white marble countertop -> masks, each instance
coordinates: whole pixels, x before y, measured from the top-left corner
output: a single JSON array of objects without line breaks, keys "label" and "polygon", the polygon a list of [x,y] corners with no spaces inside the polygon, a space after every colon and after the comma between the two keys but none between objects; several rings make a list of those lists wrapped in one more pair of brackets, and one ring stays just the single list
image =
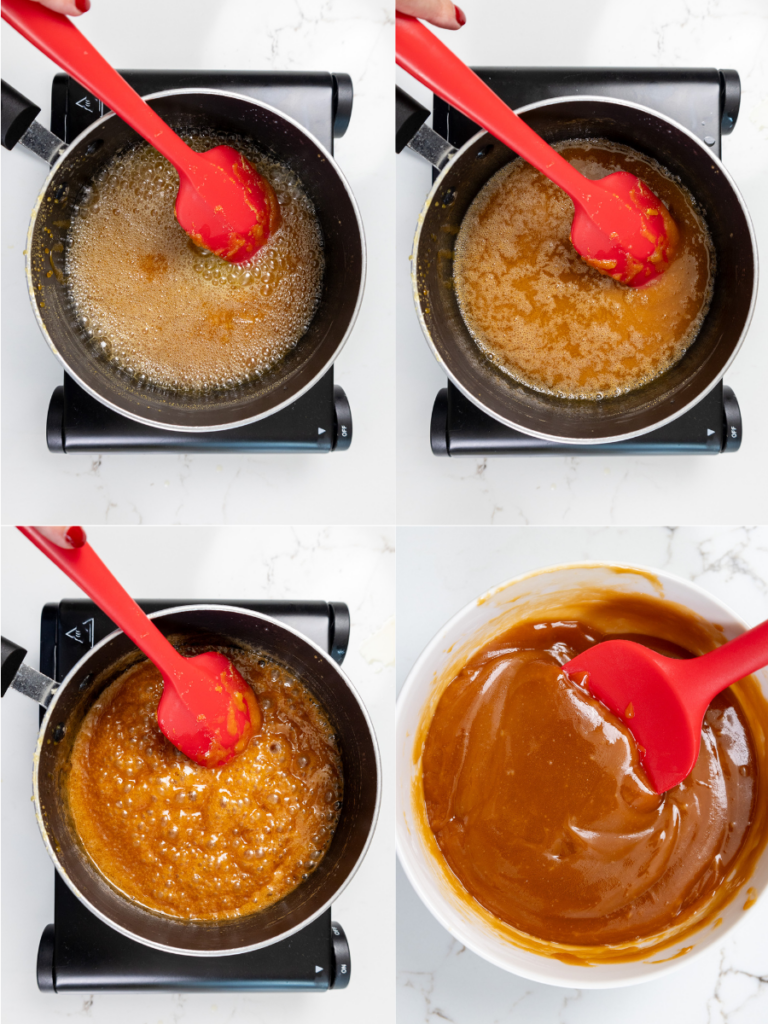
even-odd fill
[{"label": "white marble countertop", "polygon": [[[60,520],[109,523],[282,522],[392,522],[394,515],[394,359],[392,207],[394,203],[392,66],[394,42],[392,5],[384,0],[306,0],[278,3],[263,0],[131,0],[93,0],[92,10],[78,22],[81,29],[115,66],[125,68],[205,68],[345,71],[352,76],[355,90],[353,113],[347,135],[336,141],[335,156],[360,205],[368,251],[368,283],[357,325],[335,365],[335,381],[345,389],[351,405],[354,435],[350,450],[328,455],[55,455],[48,452],[45,440],[46,413],[52,390],[62,382],[62,369],[42,338],[27,297],[22,256],[30,212],[45,177],[44,164],[24,151],[2,152],[2,382],[3,522]],[[3,77],[42,108],[41,122],[49,125],[51,78],[58,69],[5,24],[2,33]],[[312,512],[306,515],[306,496],[312,494]]]},{"label": "white marble countertop", "polygon": [[[382,757],[384,784],[379,824],[366,858],[347,889],[334,905],[334,916],[345,928],[351,947],[352,975],[347,990],[320,994],[41,994],[34,981],[37,949],[43,928],[52,921],[54,870],[40,837],[31,802],[32,762],[39,716],[35,703],[12,690],[4,697],[2,720],[2,963],[3,1021],[48,1024],[64,1020],[84,1020],[108,1024],[222,1024],[279,1020],[285,1024],[391,1023],[394,1019],[395,966],[394,961],[395,895],[391,775],[393,732],[392,697],[394,674],[394,531],[385,528],[247,527],[213,528],[91,527],[88,539],[130,592],[144,598],[253,598],[339,600],[348,602],[351,615],[350,647],[343,666],[371,714]],[[13,528],[3,528],[3,634],[29,650],[28,663],[38,666],[40,612],[44,603],[81,595],[70,581]]]},{"label": "white marble countertop", "polygon": [[[768,478],[764,472],[768,414],[764,391],[768,370],[768,287],[763,280],[751,329],[726,381],[736,393],[744,419],[744,439],[740,452],[721,456],[551,457],[509,459],[435,458],[429,448],[429,424],[433,400],[446,379],[423,338],[413,307],[409,258],[418,217],[431,184],[431,168],[408,149],[397,158],[397,288],[398,521],[404,523],[575,523],[765,522],[768,509]],[[623,66],[736,68],[740,73],[743,91],[741,109],[733,134],[723,139],[723,159],[743,195],[753,218],[759,248],[768,238],[768,126],[768,7],[764,0],[647,0],[641,11],[607,0],[554,0],[525,4],[496,0],[468,0],[463,6],[468,20],[463,30],[440,34],[462,59],[477,66]],[[398,83],[431,110],[431,94],[398,68]]]},{"label": "white marble countertop", "polygon": [[[455,941],[429,913],[398,866],[397,897],[398,1024],[495,1024],[502,1021],[512,1024],[587,1024],[618,1021],[627,1024],[760,1024],[768,1018],[768,900],[764,895],[723,942],[663,978],[626,989],[600,990],[561,989],[531,982],[494,967]],[[562,562],[593,560],[616,560],[654,567],[690,579],[723,601],[750,625],[768,618],[768,528],[666,528],[500,527],[399,528],[398,533],[398,603],[397,674],[400,687],[423,648],[450,617],[491,587],[524,572]]]}]

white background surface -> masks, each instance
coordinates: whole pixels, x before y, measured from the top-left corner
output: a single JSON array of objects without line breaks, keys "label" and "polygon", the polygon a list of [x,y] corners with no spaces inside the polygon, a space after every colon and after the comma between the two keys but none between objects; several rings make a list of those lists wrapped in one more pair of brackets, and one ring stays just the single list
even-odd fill
[{"label": "white background surface", "polygon": [[[614,1024],[763,1024],[768,1018],[768,900],[764,895],[723,942],[659,980],[628,988],[603,991],[560,989],[527,981],[494,967],[459,944],[430,916],[398,865],[397,896],[398,1024],[494,1024],[502,1021],[511,1024]],[[522,573],[561,562],[592,560],[621,561],[659,568],[691,580],[714,595],[752,626],[768,617],[768,529],[657,528],[515,527],[399,528],[398,533],[398,608],[397,673],[399,687],[430,638],[459,610],[493,586]]]},{"label": "white background surface", "polygon": [[[20,149],[2,155],[2,379],[3,521],[139,523],[254,522],[378,523],[394,520],[394,361],[392,212],[394,201],[392,98],[393,4],[370,0],[93,0],[91,12],[77,20],[80,29],[117,68],[205,68],[345,71],[352,76],[356,95],[347,135],[336,141],[335,156],[360,206],[368,249],[368,283],[357,325],[335,365],[335,379],[347,392],[353,415],[353,442],[349,451],[323,455],[53,455],[45,444],[46,411],[53,388],[62,383],[62,369],[40,334],[27,296],[22,255],[32,206],[46,176],[45,164]],[[41,123],[49,126],[51,78],[58,69],[5,24],[2,31],[3,77],[42,108]]]},{"label": "white background surface", "polygon": [[[764,275],[754,319],[739,356],[725,378],[736,394],[744,416],[744,441],[739,453],[720,456],[451,459],[433,457],[429,445],[429,423],[434,397],[447,380],[426,345],[413,308],[409,258],[418,217],[431,185],[431,168],[408,149],[397,158],[397,257],[398,521],[404,523],[552,523],[767,522],[768,480],[765,473],[768,408],[764,395],[768,366],[768,290]],[[763,259],[768,252],[768,33],[767,0],[649,0],[639,8],[612,0],[541,0],[535,4],[498,0],[466,0],[467,25],[459,31],[439,34],[467,63],[482,66],[622,66],[735,68],[740,72],[743,91],[741,109],[734,133],[723,138],[723,159],[750,209]],[[398,68],[398,83],[431,110],[431,94]]]},{"label": "white background surface", "polygon": [[[367,856],[350,885],[334,905],[334,918],[343,925],[351,945],[352,975],[349,988],[339,992],[296,994],[175,995],[155,994],[40,994],[35,981],[36,952],[43,928],[52,921],[54,869],[42,843],[31,804],[32,758],[37,736],[38,706],[12,690],[2,701],[2,1019],[9,1024],[50,1024],[65,1020],[84,1020],[107,1024],[222,1024],[226,1022],[346,1024],[392,1024],[394,1017],[394,939],[395,917],[391,787],[394,663],[394,534],[388,528],[92,528],[88,530],[89,540],[132,595],[145,598],[298,598],[347,601],[351,615],[350,646],[343,667],[371,714],[381,753],[384,785],[379,824]],[[28,664],[38,667],[40,613],[45,602],[80,596],[77,588],[15,529],[3,528],[3,634],[29,650]]]}]

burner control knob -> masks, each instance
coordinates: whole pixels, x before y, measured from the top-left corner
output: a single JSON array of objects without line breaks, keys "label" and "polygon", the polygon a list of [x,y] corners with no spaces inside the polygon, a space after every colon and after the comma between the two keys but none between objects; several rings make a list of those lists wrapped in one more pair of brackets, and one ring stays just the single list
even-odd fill
[{"label": "burner control knob", "polygon": [[741,97],[741,88],[740,77],[737,71],[729,69],[723,69],[719,71],[721,85],[720,90],[721,120],[721,133],[725,135],[733,131],[739,112]]},{"label": "burner control knob", "polygon": [[40,992],[55,992],[55,974],[54,967],[55,945],[55,928],[54,924],[48,924],[44,930],[39,945],[37,961],[37,982]]},{"label": "burner control knob", "polygon": [[742,440],[742,421],[739,404],[733,391],[729,386],[723,385],[723,394],[724,436],[723,452],[731,453],[736,451],[740,448]]},{"label": "burner control knob", "polygon": [[340,665],[347,654],[351,624],[349,609],[345,602],[329,602],[329,639],[328,648],[332,658]]},{"label": "burner control knob", "polygon": [[352,424],[351,409],[345,391],[338,385],[334,385],[334,409],[336,424],[336,433],[333,451],[344,451],[350,447],[352,440]]},{"label": "burner control knob", "polygon": [[447,387],[438,392],[433,407],[430,426],[430,439],[432,453],[436,456],[449,456],[448,439],[448,418],[449,408]]},{"label": "burner control knob", "polygon": [[354,93],[352,80],[349,74],[343,73],[334,73],[332,77],[333,81],[333,138],[340,138],[346,133],[351,117]]},{"label": "burner control knob", "polygon": [[351,971],[350,949],[343,928],[336,922],[331,923],[333,955],[333,976],[330,988],[337,989],[344,989],[349,983]]}]

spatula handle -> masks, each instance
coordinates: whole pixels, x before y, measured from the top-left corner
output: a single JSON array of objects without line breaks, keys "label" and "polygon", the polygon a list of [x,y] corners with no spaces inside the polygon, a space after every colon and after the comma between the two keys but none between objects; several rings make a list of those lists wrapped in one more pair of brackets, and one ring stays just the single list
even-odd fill
[{"label": "spatula handle", "polygon": [[396,60],[401,67],[436,94],[485,128],[525,160],[553,181],[573,198],[582,200],[584,188],[591,184],[543,139],[520,118],[468,67],[424,25],[414,17],[396,13]]},{"label": "spatula handle", "polygon": [[47,8],[32,0],[2,0],[2,17],[33,45],[100,99],[119,117],[132,127],[178,169],[186,170],[195,157],[192,151],[99,53],[68,18]]},{"label": "spatula handle", "polygon": [[735,682],[768,665],[768,620],[720,647],[700,657],[679,664],[696,675],[700,689],[707,703],[716,695]]},{"label": "spatula handle", "polygon": [[184,660],[119,583],[87,542],[75,549],[65,549],[58,546],[33,527],[19,526],[20,532],[25,536],[56,565],[110,618],[163,673],[165,684],[175,685],[171,672],[184,670]]}]

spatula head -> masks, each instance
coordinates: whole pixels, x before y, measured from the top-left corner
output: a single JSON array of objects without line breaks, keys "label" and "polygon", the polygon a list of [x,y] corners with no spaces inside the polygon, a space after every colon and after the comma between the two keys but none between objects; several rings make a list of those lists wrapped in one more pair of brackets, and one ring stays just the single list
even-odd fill
[{"label": "spatula head", "polygon": [[[169,685],[164,677],[164,690],[158,706],[158,725],[165,736],[194,762],[209,767],[221,766],[242,751],[262,725],[262,714],[253,691],[227,657],[217,652],[207,652],[184,660],[183,669],[175,675],[174,685]],[[197,709],[196,715],[190,712],[183,696],[189,695],[189,703]]]},{"label": "spatula head", "polygon": [[608,236],[602,231],[593,218],[576,202],[570,240],[585,262],[599,271],[626,285],[637,287],[651,283],[664,273],[674,254],[679,237],[678,229],[662,201],[638,178],[628,172],[615,172],[594,183],[620,199],[628,210],[635,213]]},{"label": "spatula head", "polygon": [[608,640],[591,647],[562,667],[567,675],[599,700],[628,727],[637,743],[643,766],[655,791],[660,794],[682,782],[693,768],[699,751],[703,717],[706,709],[695,700],[678,692],[673,680],[674,668],[684,663],[663,656],[637,643],[625,640]]},{"label": "spatula head", "polygon": [[196,156],[196,163],[191,175],[180,174],[180,184],[175,206],[176,217],[180,225],[196,244],[213,252],[228,262],[239,263],[251,259],[280,225],[279,205],[273,189],[267,180],[261,176],[247,159],[230,146],[218,146]]}]

